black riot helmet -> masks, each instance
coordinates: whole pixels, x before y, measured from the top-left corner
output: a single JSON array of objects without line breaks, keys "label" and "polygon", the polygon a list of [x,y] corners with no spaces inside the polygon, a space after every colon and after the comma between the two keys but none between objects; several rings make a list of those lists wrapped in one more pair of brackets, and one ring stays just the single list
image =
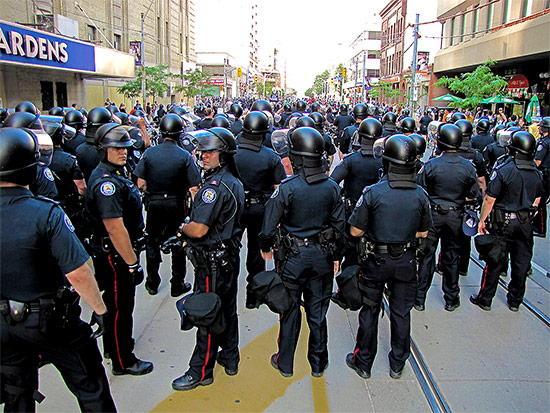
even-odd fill
[{"label": "black riot helmet", "polygon": [[59,116],[64,116],[64,111],[62,107],[54,107],[50,109],[48,113],[50,114],[48,115]]},{"label": "black riot helmet", "polygon": [[368,116],[375,116],[377,110],[376,106],[372,104],[368,104],[367,107],[367,112]]},{"label": "black riot helmet", "polygon": [[[50,137],[56,147],[62,144],[64,139],[66,140],[70,140],[74,138],[76,134],[76,129],[70,126],[63,123],[61,119],[58,121],[54,119],[43,120],[43,129]],[[41,134],[39,134],[39,145],[40,143]],[[41,155],[42,153],[42,147],[40,147]]]},{"label": "black riot helmet", "polygon": [[497,125],[493,128],[492,133],[494,137],[497,137],[499,132],[505,130],[505,126],[501,124]]},{"label": "black riot helmet", "polygon": [[[305,157],[320,159],[324,151],[324,140],[320,133],[315,128],[304,126],[294,129],[290,135],[289,144],[290,154]],[[305,118],[303,117],[299,119]]]},{"label": "black riot helmet", "polygon": [[550,117],[546,116],[547,117],[543,117],[541,121],[538,124],[539,128],[546,132],[550,131]]},{"label": "black riot helmet", "polygon": [[322,132],[324,127],[325,119],[325,118],[321,113],[317,112],[313,112],[308,115],[313,119],[315,126],[315,127],[318,131]]},{"label": "black riot helmet", "polygon": [[518,130],[513,133],[509,144],[510,154],[518,158],[533,160],[536,150],[536,141],[532,134],[526,131]]},{"label": "black riot helmet", "polygon": [[145,114],[142,110],[138,109],[137,109],[132,112],[132,114],[133,116],[145,118]]},{"label": "black riot helmet", "polygon": [[1,127],[3,123],[8,116],[9,115],[8,110],[4,108],[0,108],[0,127]]},{"label": "black riot helmet", "polygon": [[297,113],[298,112],[305,112],[307,107],[307,106],[306,102],[302,100],[298,100],[295,105]]},{"label": "black riot helmet", "polygon": [[[170,110],[169,113],[175,114],[179,116],[181,116],[187,113],[187,111],[183,108],[179,106],[175,105],[173,105]],[[135,116],[137,116],[136,114]]]},{"label": "black riot helmet", "polygon": [[384,142],[384,148],[383,159],[397,165],[414,166],[417,154],[416,145],[413,139],[405,135],[398,134],[390,137]]},{"label": "black riot helmet", "polygon": [[365,119],[368,115],[368,109],[366,105],[362,103],[356,104],[353,110],[353,114],[356,119],[361,119],[361,120]]},{"label": "black riot helmet", "polygon": [[414,133],[416,128],[416,124],[414,119],[410,117],[406,117],[401,120],[401,131],[404,133]]},{"label": "black riot helmet", "polygon": [[321,105],[317,102],[313,102],[310,108],[312,113],[316,112],[320,113],[321,109]]},{"label": "black riot helmet", "polygon": [[108,107],[107,105],[107,108],[111,114],[114,114],[121,111],[119,109],[117,106],[113,105],[109,105]]},{"label": "black riot helmet", "polygon": [[88,115],[88,111],[86,109],[82,108],[79,111],[81,112],[83,116],[87,117]]},{"label": "black riot helmet", "polygon": [[506,129],[508,129],[512,127],[516,127],[517,125],[518,124],[514,121],[510,121],[506,123]]},{"label": "black riot helmet", "polygon": [[36,178],[36,169],[39,156],[38,143],[32,131],[18,128],[5,127],[0,129],[0,181],[5,182],[14,183],[20,185],[28,185]]},{"label": "black riot helmet", "polygon": [[374,141],[382,136],[382,124],[377,119],[373,118],[368,118],[363,120],[359,126],[358,130],[358,134],[361,139],[366,139]]},{"label": "black riot helmet", "polygon": [[397,121],[397,117],[395,113],[391,112],[386,112],[382,118],[382,123],[384,126],[391,125],[395,125]]},{"label": "black riot helmet", "polygon": [[129,148],[133,146],[134,141],[129,134],[131,127],[110,122],[103,125],[98,128],[95,134],[95,145],[98,151],[101,162],[107,160],[107,147],[122,148]]},{"label": "black riot helmet", "polygon": [[29,112],[15,112],[7,117],[4,123],[4,127],[23,128],[31,129],[36,130],[42,129],[42,125],[40,121],[40,116]]},{"label": "black riot helmet", "polygon": [[233,103],[230,108],[230,113],[232,113],[235,117],[237,119],[241,117],[243,113],[243,109],[239,104],[235,103]]},{"label": "black riot helmet", "polygon": [[418,134],[413,133],[407,136],[412,139],[415,143],[416,147],[417,156],[422,156],[424,153],[426,149],[426,141],[424,137]]},{"label": "black riot helmet", "polygon": [[169,138],[177,141],[179,137],[183,131],[183,122],[181,117],[175,113],[171,113],[164,115],[159,124],[159,129],[160,133],[163,138]]},{"label": "black riot helmet", "polygon": [[290,113],[292,111],[292,107],[291,106],[289,103],[285,103],[283,106],[283,112],[288,113]]},{"label": "black riot helmet", "polygon": [[437,146],[441,151],[452,150],[458,150],[463,142],[462,133],[461,129],[457,126],[449,123],[449,124],[441,124],[438,131]]},{"label": "black riot helmet", "polygon": [[409,117],[410,113],[410,110],[408,108],[404,108],[401,113],[402,113],[403,116],[408,117]]},{"label": "black riot helmet", "polygon": [[295,124],[295,128],[304,127],[308,127],[315,128],[315,122],[311,117],[307,116],[303,116],[299,118],[298,119]]},{"label": "black riot helmet", "polygon": [[466,119],[466,116],[461,112],[456,112],[452,114],[450,121],[450,123],[455,123],[459,120],[464,119]]},{"label": "black riot helmet", "polygon": [[211,127],[219,127],[229,129],[230,127],[230,123],[227,117],[226,117],[222,115],[218,115],[213,118],[213,119],[211,123]]},{"label": "black riot helmet", "polygon": [[23,101],[18,104],[15,108],[15,112],[27,112],[35,115],[39,113],[35,105],[31,102],[27,101]]},{"label": "black riot helmet", "polygon": [[341,114],[347,114],[348,110],[348,105],[346,104],[341,104],[339,109]]},{"label": "black riot helmet", "polygon": [[207,130],[208,134],[203,135],[197,142],[196,150],[200,152],[213,150],[217,150],[221,153],[224,153],[232,155],[236,153],[236,142],[232,133],[227,129],[219,127],[214,127]]},{"label": "black riot helmet", "polygon": [[476,129],[478,133],[484,134],[488,132],[490,128],[490,122],[486,119],[480,119],[477,124]]},{"label": "black riot helmet", "polygon": [[84,122],[84,116],[80,111],[76,110],[73,109],[66,113],[64,117],[64,123],[74,128],[78,131],[83,128]]},{"label": "black riot helmet", "polygon": [[129,124],[129,116],[127,113],[121,112],[116,112],[112,114],[117,117],[121,122],[122,125],[126,125]]},{"label": "black riot helmet", "polygon": [[104,125],[108,123],[112,122],[112,115],[110,111],[103,107],[96,107],[91,109],[87,117],[86,138],[86,142],[90,144],[95,144],[95,135],[100,126]]},{"label": "black riot helmet", "polygon": [[267,116],[263,112],[259,111],[252,111],[247,114],[244,119],[243,124],[243,131],[248,135],[261,135],[262,138],[269,130],[269,120]]},{"label": "black riot helmet", "polygon": [[262,111],[266,110],[270,112],[271,113],[273,113],[271,105],[267,100],[261,99],[257,99],[252,105],[250,109],[252,111]]},{"label": "black riot helmet", "polygon": [[468,150],[470,146],[470,139],[472,135],[473,131],[473,126],[471,122],[469,120],[465,119],[461,119],[457,121],[456,120],[455,125],[459,127],[462,133],[462,143],[460,149],[463,150]]}]

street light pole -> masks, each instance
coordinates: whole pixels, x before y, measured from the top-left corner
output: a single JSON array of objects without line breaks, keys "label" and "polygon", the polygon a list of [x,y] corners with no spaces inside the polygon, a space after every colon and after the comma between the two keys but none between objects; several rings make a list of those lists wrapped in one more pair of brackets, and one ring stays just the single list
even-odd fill
[{"label": "street light pole", "polygon": [[141,13],[141,64],[142,78],[141,82],[142,96],[143,101],[142,102],[144,108],[145,106],[146,102],[146,93],[145,70],[145,49],[144,40],[145,36],[144,29],[144,25],[145,19],[151,8],[153,4],[154,0],[151,0],[148,8],[145,13]]},{"label": "street light pole", "polygon": [[416,67],[417,63],[418,45],[418,34],[419,18],[419,14],[416,14],[416,23],[414,26],[414,33],[413,54],[412,69],[411,73],[412,75],[411,82],[410,105],[410,109],[412,115],[414,112],[414,93],[415,87]]}]

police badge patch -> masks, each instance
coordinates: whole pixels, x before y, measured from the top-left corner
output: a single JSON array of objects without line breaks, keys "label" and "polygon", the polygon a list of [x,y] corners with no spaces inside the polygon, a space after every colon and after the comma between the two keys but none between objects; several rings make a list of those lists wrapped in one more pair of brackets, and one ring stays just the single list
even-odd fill
[{"label": "police badge patch", "polygon": [[361,196],[357,202],[355,207],[358,208],[362,205],[363,201],[363,196]]},{"label": "police badge patch", "polygon": [[140,159],[142,155],[140,151],[136,150],[134,150],[133,153],[134,157],[138,159]]},{"label": "police badge patch", "polygon": [[542,150],[543,149],[543,145],[541,144],[539,144],[537,148],[537,152]]},{"label": "police badge patch", "polygon": [[64,218],[64,222],[67,227],[70,230],[68,231],[74,232],[75,229],[71,221],[67,215],[65,213]]},{"label": "police badge patch", "polygon": [[277,195],[279,194],[279,187],[277,187],[270,197],[270,198],[274,198],[278,196]]},{"label": "police badge patch", "polygon": [[45,168],[43,173],[47,180],[52,181],[53,183],[54,179],[53,174],[49,168]]},{"label": "police badge patch", "polygon": [[202,197],[202,201],[207,204],[213,203],[215,200],[217,196],[216,192],[212,189],[210,188],[208,188],[203,192]]},{"label": "police badge patch", "polygon": [[100,191],[103,195],[108,196],[110,196],[114,194],[116,190],[116,189],[115,185],[111,182],[104,182],[100,187]]},{"label": "police badge patch", "polygon": [[491,181],[495,179],[497,176],[497,171],[495,171],[497,170],[493,171],[490,177],[490,179]]}]

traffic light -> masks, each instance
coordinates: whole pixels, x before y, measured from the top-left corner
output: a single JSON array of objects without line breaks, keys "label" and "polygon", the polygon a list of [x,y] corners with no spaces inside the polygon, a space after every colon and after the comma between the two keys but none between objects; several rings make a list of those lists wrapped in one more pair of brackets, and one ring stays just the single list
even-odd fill
[{"label": "traffic light", "polygon": [[242,68],[238,67],[240,68],[237,68],[237,77],[240,78],[242,77]]},{"label": "traffic light", "polygon": [[257,83],[258,81],[258,77],[256,74],[254,77],[254,82]]},{"label": "traffic light", "polygon": [[331,78],[330,80],[331,84],[334,84],[334,78]]},{"label": "traffic light", "polygon": [[347,76],[347,68],[343,68],[342,71],[342,77],[346,78]]},{"label": "traffic light", "polygon": [[219,85],[219,90],[222,91],[223,89],[223,85]]}]

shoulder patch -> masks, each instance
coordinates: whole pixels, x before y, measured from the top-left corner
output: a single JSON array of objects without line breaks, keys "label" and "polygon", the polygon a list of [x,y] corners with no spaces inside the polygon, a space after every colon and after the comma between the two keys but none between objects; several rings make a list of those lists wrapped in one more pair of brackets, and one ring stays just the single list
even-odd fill
[{"label": "shoulder patch", "polygon": [[103,195],[108,196],[112,196],[116,191],[116,187],[112,182],[108,181],[105,182],[100,185],[100,191]]},{"label": "shoulder patch", "polygon": [[68,228],[70,232],[74,232],[75,229],[69,217],[65,214],[64,215],[64,222],[67,228]]},{"label": "shoulder patch", "polygon": [[182,142],[182,144],[187,146],[187,145],[191,144],[190,143],[189,139],[183,139]]},{"label": "shoulder patch", "polygon": [[44,168],[44,169],[43,173],[46,179],[53,182],[54,180],[53,174],[49,168]]},{"label": "shoulder patch", "polygon": [[140,159],[142,155],[140,151],[136,150],[133,150],[133,154],[135,158]]},{"label": "shoulder patch", "polygon": [[421,174],[424,170],[424,166],[423,164],[420,170],[419,170],[417,174]]},{"label": "shoulder patch", "polygon": [[287,178],[285,178],[285,179],[281,181],[281,184],[291,181],[291,180],[296,178],[298,176],[296,175],[290,175],[292,176],[287,176]]},{"label": "shoulder patch", "polygon": [[537,152],[538,151],[544,150],[542,149],[544,148],[542,144],[539,144],[537,148]]},{"label": "shoulder patch", "polygon": [[361,196],[357,202],[355,208],[359,208],[362,205],[363,201],[363,196]]},{"label": "shoulder patch", "polygon": [[276,198],[278,196],[279,192],[279,187],[277,187],[270,197],[271,198]]},{"label": "shoulder patch", "polygon": [[214,185],[219,186],[220,182],[218,179],[211,179],[210,182],[210,184]]},{"label": "shoulder patch", "polygon": [[495,179],[497,176],[497,172],[498,171],[494,170],[491,175],[490,178],[491,181]]},{"label": "shoulder patch", "polygon": [[202,194],[202,201],[207,204],[213,203],[217,197],[217,194],[214,189],[210,188],[206,188]]}]

